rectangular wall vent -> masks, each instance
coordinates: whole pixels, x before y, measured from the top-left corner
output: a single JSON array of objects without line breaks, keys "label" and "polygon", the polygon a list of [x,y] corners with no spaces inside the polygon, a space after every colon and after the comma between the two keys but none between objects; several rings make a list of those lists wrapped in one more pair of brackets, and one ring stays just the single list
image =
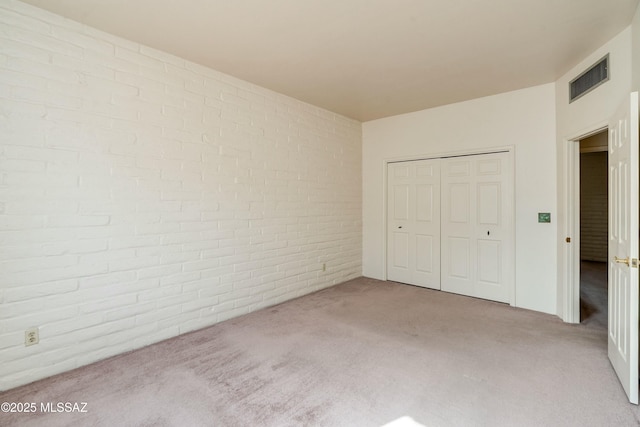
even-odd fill
[{"label": "rectangular wall vent", "polygon": [[586,94],[605,82],[609,80],[609,53],[607,55],[577,77],[569,83],[570,93],[570,103]]}]

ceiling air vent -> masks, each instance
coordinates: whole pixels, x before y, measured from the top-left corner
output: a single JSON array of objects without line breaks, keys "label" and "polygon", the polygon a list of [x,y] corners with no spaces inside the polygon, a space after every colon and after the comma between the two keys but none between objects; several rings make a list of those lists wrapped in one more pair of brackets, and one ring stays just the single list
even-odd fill
[{"label": "ceiling air vent", "polygon": [[609,55],[607,55],[577,77],[569,83],[570,91],[570,103],[591,91],[600,85],[609,80]]}]

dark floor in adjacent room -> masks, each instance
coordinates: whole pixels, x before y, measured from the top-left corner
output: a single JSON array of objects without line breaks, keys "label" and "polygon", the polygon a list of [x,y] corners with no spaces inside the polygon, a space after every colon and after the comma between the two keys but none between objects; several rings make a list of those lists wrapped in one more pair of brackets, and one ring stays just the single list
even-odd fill
[{"label": "dark floor in adjacent room", "polygon": [[580,299],[581,323],[585,325],[607,329],[608,305],[608,281],[607,262],[581,261],[580,268]]}]

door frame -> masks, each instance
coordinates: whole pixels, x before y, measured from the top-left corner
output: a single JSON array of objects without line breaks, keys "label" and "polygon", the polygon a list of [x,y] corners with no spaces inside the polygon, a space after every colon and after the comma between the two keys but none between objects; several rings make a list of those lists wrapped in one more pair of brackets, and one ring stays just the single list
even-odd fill
[{"label": "door frame", "polygon": [[452,151],[440,152],[418,155],[410,155],[383,159],[382,164],[382,175],[384,188],[382,202],[382,216],[384,227],[382,227],[383,256],[382,269],[382,277],[388,281],[387,261],[388,263],[387,215],[388,191],[388,164],[407,161],[413,161],[466,156],[489,154],[500,152],[507,152],[511,166],[511,175],[513,179],[513,190],[512,217],[510,233],[512,240],[512,248],[514,249],[513,264],[511,270],[509,297],[509,306],[516,306],[516,265],[517,261],[516,252],[516,230],[515,226],[516,220],[516,190],[515,145],[500,146]]},{"label": "door frame", "polygon": [[[565,157],[564,172],[564,206],[565,218],[560,237],[564,246],[563,251],[565,264],[560,270],[560,276],[563,289],[562,321],[569,323],[580,323],[580,140],[584,139],[609,129],[610,122],[606,121],[590,127],[588,131],[583,131],[564,140]],[[566,238],[570,238],[570,242],[566,242]]]}]

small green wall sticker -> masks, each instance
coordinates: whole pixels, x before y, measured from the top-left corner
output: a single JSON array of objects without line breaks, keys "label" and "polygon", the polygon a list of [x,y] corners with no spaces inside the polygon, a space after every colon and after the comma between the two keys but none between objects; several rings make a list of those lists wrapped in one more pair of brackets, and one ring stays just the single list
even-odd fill
[{"label": "small green wall sticker", "polygon": [[547,212],[539,212],[538,215],[538,222],[541,223],[550,223],[551,221],[551,214]]}]

